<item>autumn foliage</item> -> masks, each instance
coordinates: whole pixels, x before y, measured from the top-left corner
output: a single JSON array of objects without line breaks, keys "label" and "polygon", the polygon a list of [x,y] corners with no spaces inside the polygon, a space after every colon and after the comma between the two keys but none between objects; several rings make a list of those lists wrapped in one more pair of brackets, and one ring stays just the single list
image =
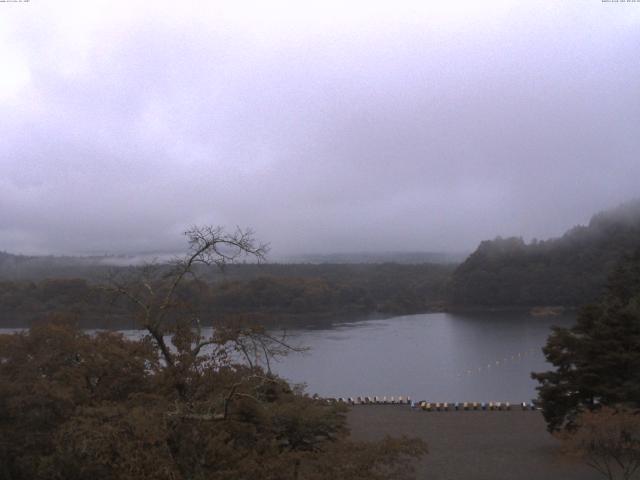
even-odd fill
[{"label": "autumn foliage", "polygon": [[103,290],[128,303],[134,323],[141,329],[134,340],[113,332],[87,333],[64,321],[38,325],[24,332],[0,336],[0,476],[4,480],[120,480],[363,479],[407,478],[411,473],[411,460],[425,453],[427,447],[419,440],[389,439],[376,443],[356,443],[349,441],[343,406],[307,396],[270,372],[269,359],[296,350],[283,338],[243,321],[212,321],[208,311],[202,311],[181,292],[186,279],[195,277],[195,265],[223,265],[246,253],[261,260],[266,249],[256,244],[249,230],[229,233],[218,227],[195,227],[186,233],[190,251],[182,258],[174,261],[170,270],[153,264],[111,278]]},{"label": "autumn foliage", "polygon": [[[63,322],[34,327],[29,331],[0,337],[0,478],[9,480],[66,479],[155,479],[314,479],[335,478],[356,479],[403,478],[411,473],[410,460],[425,453],[425,446],[420,442],[390,439],[374,444],[350,442],[348,438],[343,407],[305,396],[282,380],[257,368],[213,359],[207,356],[181,371],[163,364],[152,339],[130,340],[117,333],[102,332],[91,336]],[[176,374],[186,387],[181,394],[176,388]]]},{"label": "autumn foliage", "polygon": [[617,478],[628,480],[634,477],[636,472],[640,471],[640,412],[623,408],[604,407],[596,411],[587,411],[581,414],[578,419],[578,428],[573,431],[564,432],[560,436],[567,451],[580,457],[590,466],[602,474],[606,479],[613,480]]}]

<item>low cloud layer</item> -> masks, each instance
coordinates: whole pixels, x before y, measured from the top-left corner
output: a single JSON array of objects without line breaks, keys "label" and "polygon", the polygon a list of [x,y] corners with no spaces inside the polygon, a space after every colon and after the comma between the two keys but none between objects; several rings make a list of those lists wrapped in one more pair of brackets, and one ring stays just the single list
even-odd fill
[{"label": "low cloud layer", "polygon": [[585,2],[348,2],[322,2],[322,6],[293,2],[106,2],[60,2],[0,3],[0,129],[0,250],[28,253],[123,253],[179,250],[185,245],[179,233],[194,223],[252,227],[260,239],[271,243],[274,256],[308,252],[470,250],[482,239],[508,235],[545,238],[587,221],[592,213],[640,195],[640,61],[640,4]]}]

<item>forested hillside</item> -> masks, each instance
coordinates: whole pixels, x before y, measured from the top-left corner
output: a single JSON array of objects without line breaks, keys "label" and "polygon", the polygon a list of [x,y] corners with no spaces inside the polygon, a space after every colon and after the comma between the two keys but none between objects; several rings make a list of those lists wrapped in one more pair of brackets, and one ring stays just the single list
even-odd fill
[{"label": "forested hillside", "polygon": [[526,243],[520,238],[499,238],[481,243],[475,252],[455,270],[451,284],[451,304],[458,306],[524,306],[553,305],[576,306],[595,301],[602,293],[607,277],[618,260],[640,245],[640,199],[593,216],[588,225],[575,227],[559,238]]},{"label": "forested hillside", "polygon": [[[522,238],[500,238],[483,242],[461,265],[429,263],[411,264],[387,263],[333,264],[329,263],[277,264],[244,263],[228,265],[223,272],[216,268],[196,268],[197,281],[185,283],[183,295],[207,315],[257,314],[265,321],[295,320],[307,316],[365,315],[378,312],[388,314],[406,314],[440,310],[449,307],[529,307],[547,305],[578,306],[595,301],[602,292],[608,275],[618,260],[640,246],[640,199],[594,216],[587,226],[576,226],[560,238],[525,243]],[[110,276],[135,271],[136,267],[109,266],[103,257],[36,257],[18,256],[0,252],[0,326],[26,325],[39,318],[56,313],[73,313],[81,320],[84,326],[119,327],[132,325],[132,318],[125,305],[111,300],[100,287]],[[170,264],[159,264],[156,268],[170,270]]]},{"label": "forested hillside", "polygon": [[[377,265],[276,265],[241,264],[228,266],[225,276],[215,269],[198,269],[198,279],[185,282],[180,291],[181,299],[204,314],[205,320],[221,315],[236,314],[255,314],[260,322],[296,321],[304,317],[348,315],[364,315],[378,312],[388,314],[406,314],[442,309],[446,293],[445,288],[454,267],[449,265],[422,264],[416,265],[383,264]],[[105,273],[101,281],[89,281],[83,278],[49,278],[36,281],[24,280],[0,281],[0,327],[23,326],[57,313],[72,314],[83,327],[119,328],[135,326],[135,321],[127,303],[113,298],[103,287],[109,280]],[[119,268],[113,270],[112,275],[128,275],[136,269]],[[169,270],[169,266],[161,265],[156,268]]]}]

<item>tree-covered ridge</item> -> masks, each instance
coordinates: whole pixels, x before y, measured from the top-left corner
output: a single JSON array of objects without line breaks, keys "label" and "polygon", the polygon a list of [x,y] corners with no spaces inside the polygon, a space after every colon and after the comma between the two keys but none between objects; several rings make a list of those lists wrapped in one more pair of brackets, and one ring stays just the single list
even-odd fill
[{"label": "tree-covered ridge", "polygon": [[491,241],[485,241],[455,270],[451,284],[451,300],[454,305],[467,306],[521,306],[554,305],[576,306],[595,301],[603,292],[607,277],[620,258],[640,245],[640,200],[635,200],[608,211],[594,215],[587,226],[576,226],[560,238],[525,243],[522,238],[497,238]]},{"label": "tree-covered ridge", "polygon": [[[220,313],[259,313],[264,316],[338,315],[367,314],[378,312],[389,314],[408,314],[440,310],[449,306],[514,306],[527,307],[547,305],[577,306],[595,301],[603,291],[607,276],[620,257],[640,245],[640,199],[594,216],[588,225],[575,227],[559,238],[527,243],[516,237],[484,241],[461,265],[430,263],[409,264],[391,263],[326,263],[314,264],[244,263],[228,265],[222,273],[216,269],[196,268],[198,281],[183,286],[187,295],[197,298],[203,308]],[[127,326],[121,322],[129,314],[96,287],[111,273],[126,271],[131,268],[110,264],[102,257],[27,257],[0,252],[0,326],[15,326],[28,324],[34,319],[53,312],[75,313],[89,326]],[[170,264],[161,264],[168,272]]]},{"label": "tree-covered ridge", "polygon": [[[224,277],[210,270],[200,269],[197,280],[190,279],[181,284],[180,296],[211,316],[234,314],[256,314],[260,323],[271,322],[294,321],[306,316],[364,315],[379,312],[387,314],[406,314],[441,309],[446,295],[446,288],[453,266],[432,264],[412,265],[387,264],[375,265],[246,265],[229,265]],[[98,284],[79,278],[53,278],[39,281],[0,281],[0,327],[29,326],[34,321],[56,313],[70,314],[77,318],[80,325],[86,328],[131,328],[131,307],[120,299],[115,299]]]}]

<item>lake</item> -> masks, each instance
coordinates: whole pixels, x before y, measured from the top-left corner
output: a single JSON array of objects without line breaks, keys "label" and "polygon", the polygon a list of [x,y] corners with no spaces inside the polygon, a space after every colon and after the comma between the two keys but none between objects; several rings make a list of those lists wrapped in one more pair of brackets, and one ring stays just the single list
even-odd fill
[{"label": "lake", "polygon": [[332,397],[367,396],[410,396],[415,400],[459,402],[468,401],[508,401],[513,403],[532,400],[536,395],[536,383],[530,377],[531,371],[543,371],[549,368],[541,351],[553,325],[570,326],[575,322],[574,315],[547,317],[534,317],[526,313],[491,312],[467,314],[433,313],[340,324],[329,327],[296,329],[288,332],[293,343],[311,348],[306,354],[292,354],[272,366],[280,375],[294,382],[306,382],[308,392]]},{"label": "lake", "polygon": [[[383,396],[410,396],[415,400],[447,402],[529,401],[536,396],[536,383],[530,377],[531,371],[543,371],[549,368],[541,352],[552,325],[569,326],[575,322],[574,314],[551,317],[534,317],[525,312],[484,312],[480,313],[432,313],[362,321],[307,326],[287,331],[289,342],[297,346],[309,346],[309,352],[292,354],[272,364],[273,370],[294,383],[306,383],[308,392],[330,397]],[[137,337],[141,331],[125,331],[126,336]],[[0,333],[8,333],[12,330],[0,329]]]}]

